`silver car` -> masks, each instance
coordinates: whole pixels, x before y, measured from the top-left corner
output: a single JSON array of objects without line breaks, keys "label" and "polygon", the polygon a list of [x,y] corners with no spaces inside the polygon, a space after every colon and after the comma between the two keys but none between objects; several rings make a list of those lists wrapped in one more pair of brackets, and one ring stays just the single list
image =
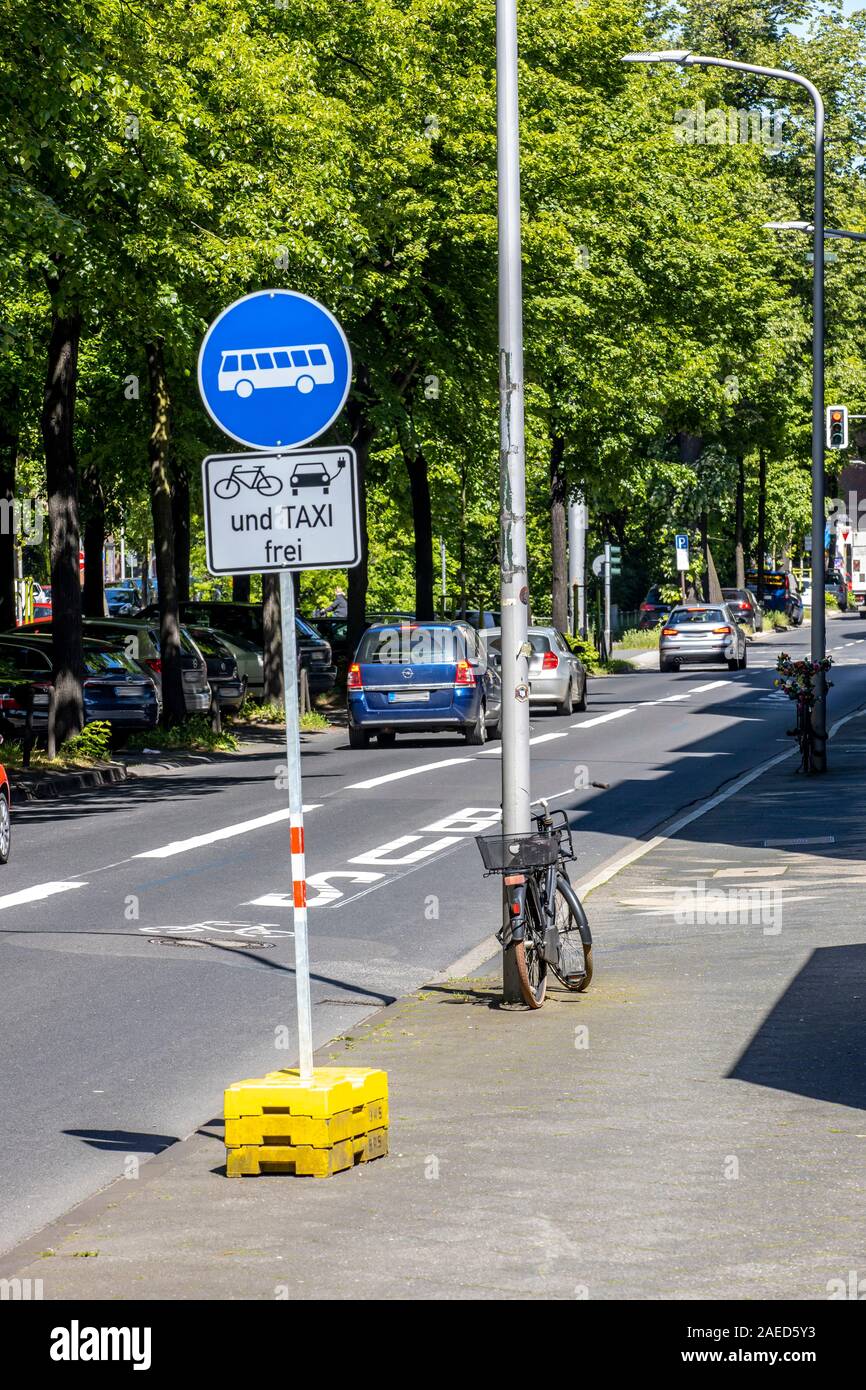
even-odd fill
[{"label": "silver car", "polygon": [[[84,634],[117,643],[142,667],[154,682],[161,703],[162,695],[159,623],[135,616],[128,618],[83,619]],[[185,628],[180,628],[182,681],[185,707],[188,714],[207,713],[210,708],[211,694],[205,659]]]},{"label": "silver car", "polygon": [[[587,675],[583,664],[571,650],[562,634],[554,626],[531,626],[528,630],[528,640],[532,649],[529,660],[530,705],[554,705],[558,715],[570,715],[574,710],[583,711],[587,705]],[[488,628],[479,635],[487,640],[489,655],[497,663],[501,653],[501,628]]]},{"label": "silver car", "polygon": [[747,662],[747,646],[745,633],[726,603],[681,605],[674,608],[662,626],[659,643],[659,667],[662,672],[674,670],[682,664],[726,664],[730,670],[745,670]]}]

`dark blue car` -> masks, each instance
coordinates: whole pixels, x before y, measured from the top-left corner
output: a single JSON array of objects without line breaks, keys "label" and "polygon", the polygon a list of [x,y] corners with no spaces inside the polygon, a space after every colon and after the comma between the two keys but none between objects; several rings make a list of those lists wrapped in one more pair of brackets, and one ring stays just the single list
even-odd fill
[{"label": "dark blue car", "polygon": [[[85,672],[83,691],[85,721],[109,721],[114,730],[127,732],[151,730],[159,720],[159,704],[154,683],[122,649],[108,648],[100,642],[85,639],[83,645]],[[19,635],[6,632],[0,636],[0,719],[12,733],[25,728],[27,707],[21,693],[29,689],[33,704],[33,729],[44,732],[48,718],[48,693],[53,682],[50,636],[41,634]]]},{"label": "dark blue car", "polygon": [[349,737],[352,748],[364,747],[374,733],[380,745],[393,744],[397,733],[453,731],[462,733],[469,744],[479,745],[498,733],[501,710],[501,683],[498,673],[488,664],[485,647],[477,632],[466,622],[405,622],[375,624],[363,636],[348,674]]}]

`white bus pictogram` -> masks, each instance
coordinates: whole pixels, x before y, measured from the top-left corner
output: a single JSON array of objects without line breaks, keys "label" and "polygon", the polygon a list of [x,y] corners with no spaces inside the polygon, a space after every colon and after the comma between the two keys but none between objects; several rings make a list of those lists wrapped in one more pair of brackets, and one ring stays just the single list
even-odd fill
[{"label": "white bus pictogram", "polygon": [[301,394],[309,394],[316,385],[334,383],[334,364],[329,348],[324,343],[310,345],[227,350],[222,352],[218,378],[218,391],[223,392],[234,391],[242,400],[250,397],[254,390],[282,387],[296,387]]}]

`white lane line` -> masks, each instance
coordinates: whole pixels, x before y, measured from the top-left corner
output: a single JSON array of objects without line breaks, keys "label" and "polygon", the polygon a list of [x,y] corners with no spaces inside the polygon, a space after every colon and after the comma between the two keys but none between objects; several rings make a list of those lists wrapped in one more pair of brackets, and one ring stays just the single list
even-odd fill
[{"label": "white lane line", "polygon": [[85,881],[54,881],[37,885],[5,895],[0,896],[0,909],[10,908],[31,902],[45,899],[59,893],[87,886]]},{"label": "white lane line", "polygon": [[[561,732],[555,732],[534,736],[529,739],[530,746],[548,742],[554,740],[568,737],[567,733]],[[489,755],[494,756],[501,756],[502,751],[501,744],[484,750],[479,756]]]},{"label": "white lane line", "polygon": [[440,768],[456,765],[469,760],[465,757],[457,757],[426,764],[383,775],[347,785],[343,790],[358,789],[371,789],[387,783],[420,774]]},{"label": "white lane line", "polygon": [[728,685],[730,683],[725,680],[719,680],[693,687],[689,689],[688,694],[702,693]]},{"label": "white lane line", "polygon": [[[288,821],[290,817],[289,808],[285,809],[182,840],[177,840],[157,848],[136,854],[131,858],[165,858],[225,839],[231,839],[239,835],[284,821]],[[321,804],[303,805],[304,814],[319,808]]]},{"label": "white lane line", "polygon": [[637,707],[629,707],[614,711],[570,726],[577,729],[592,727],[624,716],[634,712]]}]

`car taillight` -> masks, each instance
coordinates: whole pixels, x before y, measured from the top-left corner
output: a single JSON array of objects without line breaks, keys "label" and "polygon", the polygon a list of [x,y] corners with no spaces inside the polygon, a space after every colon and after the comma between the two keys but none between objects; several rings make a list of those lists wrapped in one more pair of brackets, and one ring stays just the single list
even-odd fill
[{"label": "car taillight", "polygon": [[556,670],[559,664],[559,657],[552,651],[546,651],[543,657],[542,666],[542,670]]},{"label": "car taillight", "polygon": [[475,677],[471,664],[468,660],[459,660],[456,666],[455,685],[460,686],[473,686],[476,684]]},{"label": "car taillight", "polygon": [[152,658],[150,659],[145,659],[144,664],[148,666],[153,671],[158,674],[161,674],[162,664],[161,658]]},{"label": "car taillight", "polygon": [[729,625],[724,625],[713,629],[713,634],[717,635],[730,634],[732,630]]},{"label": "car taillight", "polygon": [[662,629],[661,636],[673,636],[677,635],[677,629],[675,628],[667,627]]},{"label": "car taillight", "polygon": [[653,605],[646,602],[640,603],[640,610],[645,612],[652,611]]},{"label": "car taillight", "polygon": [[362,681],[359,664],[351,664],[348,671],[347,689],[362,689]]}]

